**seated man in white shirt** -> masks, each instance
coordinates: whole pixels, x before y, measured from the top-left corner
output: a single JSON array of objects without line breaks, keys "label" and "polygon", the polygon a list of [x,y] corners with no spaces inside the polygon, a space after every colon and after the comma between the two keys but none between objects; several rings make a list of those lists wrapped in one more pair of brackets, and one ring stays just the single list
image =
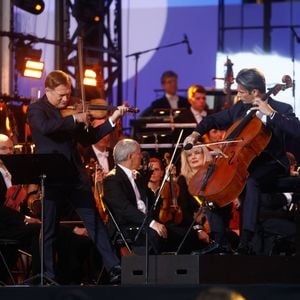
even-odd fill
[{"label": "seated man in white shirt", "polygon": [[[129,139],[123,139],[118,142],[114,148],[113,154],[116,166],[108,173],[103,182],[105,200],[114,214],[115,218],[123,233],[128,237],[135,238],[137,232],[132,233],[131,228],[140,227],[143,223],[147,213],[147,196],[146,189],[138,178],[134,179],[136,171],[140,166],[142,157],[140,145],[135,140]],[[153,215],[148,215],[141,233],[134,246],[140,246],[144,245],[144,232],[147,230],[149,234],[149,252],[156,254],[161,253],[164,241],[167,237],[167,230],[164,225],[154,220]],[[109,229],[113,235],[113,224],[109,224]]]}]

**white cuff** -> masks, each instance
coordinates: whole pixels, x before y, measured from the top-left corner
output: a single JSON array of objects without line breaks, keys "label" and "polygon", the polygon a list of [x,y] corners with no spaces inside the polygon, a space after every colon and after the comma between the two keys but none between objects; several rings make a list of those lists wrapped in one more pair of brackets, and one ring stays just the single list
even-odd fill
[{"label": "white cuff", "polygon": [[112,127],[115,127],[116,125],[112,120],[110,116],[109,119],[108,119]]},{"label": "white cuff", "polygon": [[277,112],[273,112],[270,116],[271,121],[274,117],[276,113]]},{"label": "white cuff", "polygon": [[149,227],[153,229],[153,225],[154,225],[156,221],[154,220],[152,220],[149,225]]}]

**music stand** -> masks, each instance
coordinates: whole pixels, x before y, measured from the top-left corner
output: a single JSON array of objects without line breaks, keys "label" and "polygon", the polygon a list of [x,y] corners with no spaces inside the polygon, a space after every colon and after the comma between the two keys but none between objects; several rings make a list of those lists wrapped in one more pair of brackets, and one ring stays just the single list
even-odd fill
[{"label": "music stand", "polygon": [[45,194],[45,184],[68,184],[75,183],[74,178],[76,178],[75,174],[75,170],[64,155],[57,153],[52,154],[28,154],[6,155],[0,155],[0,161],[1,159],[12,176],[12,184],[28,184],[39,183],[41,188],[41,208],[40,253],[40,264],[41,272],[33,277],[24,281],[24,283],[33,281],[35,279],[40,277],[40,285],[44,285],[44,280],[46,280],[50,283],[58,285],[55,281],[44,275],[44,229],[43,225],[44,221],[44,208],[43,201]]}]

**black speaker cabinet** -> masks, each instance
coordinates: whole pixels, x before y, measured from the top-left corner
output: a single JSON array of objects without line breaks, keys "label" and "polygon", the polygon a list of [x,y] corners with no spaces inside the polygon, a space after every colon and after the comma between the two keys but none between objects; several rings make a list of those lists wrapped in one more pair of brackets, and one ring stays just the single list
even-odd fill
[{"label": "black speaker cabinet", "polygon": [[[199,284],[199,256],[183,255],[157,255],[155,256],[149,256],[148,271],[148,284]],[[146,284],[146,261],[145,256],[128,256],[126,257],[122,257],[122,284]]]},{"label": "black speaker cabinet", "polygon": [[[300,284],[300,257],[296,256],[246,256],[224,255],[205,255],[201,256],[185,255],[159,255],[155,256],[149,256],[148,284],[155,284],[208,284],[210,283],[227,284],[286,283],[296,284]],[[145,267],[145,256],[130,256],[122,258],[122,284],[146,284]]]}]

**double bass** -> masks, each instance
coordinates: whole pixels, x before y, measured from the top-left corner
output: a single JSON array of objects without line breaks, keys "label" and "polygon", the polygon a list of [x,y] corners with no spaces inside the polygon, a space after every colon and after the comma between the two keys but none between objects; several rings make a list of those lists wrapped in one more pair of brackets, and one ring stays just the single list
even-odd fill
[{"label": "double bass", "polygon": [[234,81],[233,68],[232,69],[233,64],[231,60],[227,57],[226,64],[225,62],[226,70],[224,78],[224,92],[226,95],[226,99],[223,106],[223,109],[226,109],[230,107],[231,105],[231,96],[232,94],[231,89],[231,85],[232,85]]},{"label": "double bass", "polygon": [[[256,111],[254,109],[243,118],[235,122],[228,130],[223,141],[220,148],[222,155],[216,156],[210,164],[205,168],[200,169],[191,180],[189,186],[189,190],[192,195],[197,195],[209,202],[212,202],[220,207],[227,205],[241,193],[244,187],[249,174],[247,169],[253,159],[261,153],[268,144],[271,138],[271,131],[267,129],[263,123],[256,115]],[[266,99],[272,94],[276,95],[280,91],[292,87],[292,81],[289,75],[285,75],[282,79],[283,84],[277,84],[273,87],[265,94],[264,99]]]}]

